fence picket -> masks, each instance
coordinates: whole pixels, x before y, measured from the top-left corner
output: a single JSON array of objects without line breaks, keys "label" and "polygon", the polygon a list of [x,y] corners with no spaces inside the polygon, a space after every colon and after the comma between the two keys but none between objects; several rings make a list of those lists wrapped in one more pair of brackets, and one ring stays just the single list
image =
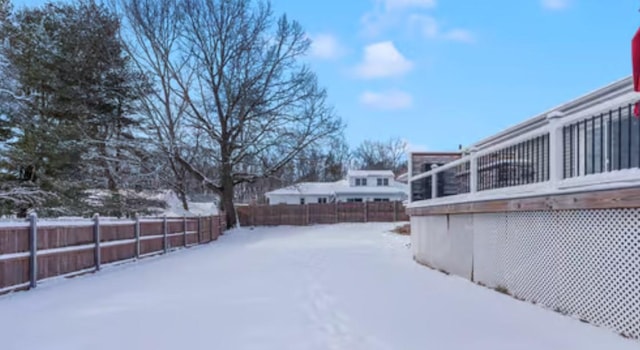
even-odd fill
[{"label": "fence picket", "polygon": [[280,205],[251,205],[238,208],[240,224],[244,226],[265,226],[294,225],[331,224],[353,222],[395,222],[408,220],[406,213],[400,211],[403,207],[402,202],[383,202],[341,203],[337,202],[322,204]]},{"label": "fence picket", "polygon": [[36,288],[37,284],[38,267],[37,262],[37,213],[33,213],[29,216],[30,228],[29,232],[30,234],[29,240],[30,256],[29,266],[30,284],[29,283],[30,288]]},{"label": "fence picket", "polygon": [[[169,231],[168,218],[156,219],[149,222],[136,216],[135,221],[112,223],[101,218],[98,214],[82,223],[69,224],[61,221],[59,226],[48,223],[43,227],[35,212],[29,216],[28,224],[18,223],[16,227],[0,227],[0,236],[12,237],[15,243],[8,247],[0,246],[0,261],[7,266],[15,266],[10,273],[0,273],[0,294],[17,290],[37,287],[38,281],[47,278],[76,275],[92,271],[99,271],[107,265],[124,261],[131,261],[163,252],[169,252]],[[212,216],[210,230],[213,238],[222,233],[225,220],[220,216]],[[202,237],[203,223],[199,223],[199,243],[207,242]],[[218,219],[219,227],[215,228],[213,224]],[[171,222],[179,222],[179,218],[172,218]],[[162,232],[158,232],[161,226]]]},{"label": "fence picket", "polygon": [[101,267],[101,262],[100,231],[100,219],[99,214],[95,214],[94,217],[94,240],[95,242],[94,261],[96,271],[99,271]]}]

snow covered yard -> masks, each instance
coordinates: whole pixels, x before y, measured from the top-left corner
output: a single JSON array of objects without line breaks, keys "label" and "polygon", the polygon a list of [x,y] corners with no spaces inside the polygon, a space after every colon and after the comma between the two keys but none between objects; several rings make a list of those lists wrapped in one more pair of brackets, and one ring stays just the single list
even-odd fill
[{"label": "snow covered yard", "polygon": [[396,224],[342,224],[329,226],[263,228],[237,230],[227,233],[215,243],[134,264],[123,265],[97,274],[45,284],[33,291],[0,297],[0,348],[4,350],[106,349],[267,349],[423,350],[472,349],[503,350],[604,349],[611,350],[638,349],[640,344],[609,332],[474,285],[467,281],[432,271],[415,263],[408,247],[409,237],[388,233]]}]

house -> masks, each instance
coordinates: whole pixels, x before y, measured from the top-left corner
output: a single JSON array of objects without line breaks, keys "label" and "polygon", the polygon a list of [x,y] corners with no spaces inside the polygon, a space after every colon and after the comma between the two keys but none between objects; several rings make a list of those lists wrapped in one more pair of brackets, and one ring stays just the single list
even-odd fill
[{"label": "house", "polygon": [[343,202],[362,202],[403,201],[407,198],[408,188],[406,184],[396,181],[393,172],[389,170],[379,171],[357,170],[349,170],[347,178],[336,182],[309,182],[301,183],[266,193],[265,195],[269,204],[297,204]]}]

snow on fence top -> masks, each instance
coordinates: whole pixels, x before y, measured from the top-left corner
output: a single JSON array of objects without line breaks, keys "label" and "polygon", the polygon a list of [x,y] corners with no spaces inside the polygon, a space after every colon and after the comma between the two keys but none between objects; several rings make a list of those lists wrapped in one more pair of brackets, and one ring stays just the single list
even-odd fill
[{"label": "snow on fence top", "polygon": [[[58,218],[50,218],[38,219],[38,226],[45,226],[49,227],[56,226],[66,227],[79,226],[91,226],[95,224],[93,218],[71,217],[60,217]],[[0,228],[15,228],[28,227],[29,225],[28,219],[21,220],[19,219],[0,219]],[[136,223],[135,219],[122,219],[114,217],[104,217],[100,216],[100,222],[106,225],[132,225]],[[173,216],[171,217],[167,216],[166,218],[167,222],[181,222],[186,219],[190,221],[197,220],[199,217],[204,218],[212,216],[187,216],[181,217]],[[164,222],[165,217],[157,217],[140,217],[140,222]]]}]

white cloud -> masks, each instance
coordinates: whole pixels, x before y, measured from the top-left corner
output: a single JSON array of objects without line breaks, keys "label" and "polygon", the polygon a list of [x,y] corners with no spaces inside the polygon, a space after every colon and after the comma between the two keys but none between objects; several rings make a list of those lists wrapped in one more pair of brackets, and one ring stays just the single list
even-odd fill
[{"label": "white cloud", "polygon": [[409,24],[424,37],[430,39],[441,39],[469,43],[474,42],[474,35],[468,30],[458,28],[450,30],[443,31],[439,22],[433,16],[414,14],[409,17]]},{"label": "white cloud", "polygon": [[571,0],[542,0],[541,3],[544,8],[551,10],[561,10],[565,9],[569,7],[571,3]]},{"label": "white cloud", "polygon": [[464,29],[454,29],[445,33],[443,37],[448,40],[467,43],[472,43],[476,40],[475,39],[474,35],[469,31]]},{"label": "white cloud", "polygon": [[362,16],[361,20],[362,30],[363,34],[370,37],[374,37],[379,35],[386,30],[402,23],[406,18],[406,12],[417,10],[422,10],[436,7],[436,0],[375,0],[373,9]]},{"label": "white cloud", "polygon": [[329,34],[318,34],[311,37],[312,42],[310,50],[310,55],[316,58],[329,60],[338,58],[343,55],[345,50],[339,42],[337,38]]},{"label": "white cloud", "polygon": [[357,76],[368,79],[401,76],[410,71],[413,67],[413,63],[402,55],[396,48],[391,41],[384,41],[366,46],[364,50],[364,57],[363,62],[356,67],[355,71]]},{"label": "white cloud", "polygon": [[361,19],[361,30],[362,34],[368,37],[374,37],[378,36],[382,33],[389,28],[394,26],[400,19],[397,15],[378,12],[370,12],[363,15]]},{"label": "white cloud", "polygon": [[413,97],[408,93],[397,90],[388,90],[390,91],[378,92],[365,91],[360,97],[360,103],[368,107],[377,109],[388,110],[394,110],[405,109],[411,107],[413,103]]},{"label": "white cloud", "polygon": [[436,0],[383,0],[385,10],[388,11],[401,10],[409,8],[432,8],[436,6]]},{"label": "white cloud", "polygon": [[[395,28],[408,27],[409,30],[418,30],[423,37],[430,39],[441,39],[460,42],[470,43],[475,41],[474,36],[471,32],[465,29],[458,28],[443,30],[442,25],[438,19],[424,11],[436,7],[436,0],[376,0],[374,9],[364,14],[361,19],[362,32],[365,36],[372,37],[376,37],[386,32]],[[570,0],[542,0],[551,2],[572,1]]]}]

